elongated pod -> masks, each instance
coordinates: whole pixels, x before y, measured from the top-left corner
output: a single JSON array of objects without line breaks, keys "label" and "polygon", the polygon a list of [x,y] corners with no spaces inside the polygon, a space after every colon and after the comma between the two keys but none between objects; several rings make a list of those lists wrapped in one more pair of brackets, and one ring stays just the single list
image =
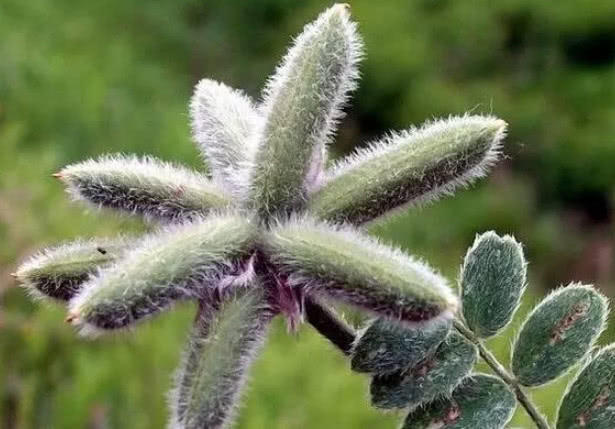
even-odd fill
[{"label": "elongated pod", "polygon": [[67,166],[55,175],[67,185],[69,192],[75,200],[84,201],[96,207],[112,209],[123,213],[139,215],[149,220],[158,220],[168,222],[178,221],[197,217],[230,205],[230,199],[206,177],[196,172],[161,161],[151,157],[138,158],[133,156],[112,155]]},{"label": "elongated pod", "polygon": [[267,303],[263,289],[257,286],[249,289],[238,290],[236,295],[225,297],[215,309],[201,312],[196,321],[183,357],[183,361],[176,376],[175,388],[171,396],[172,417],[170,427],[174,429],[215,429],[229,427],[250,365],[264,340],[266,331],[273,314]]},{"label": "elongated pod", "polygon": [[348,5],[337,4],[321,14],[317,20],[305,27],[266,86],[261,111],[263,121],[255,135],[258,145],[251,180],[250,204],[265,218],[271,214],[288,212],[302,204],[307,189],[319,181],[326,156],[325,146],[334,130],[335,123],[341,115],[341,107],[357,76],[356,65],[359,58],[361,45],[355,30],[355,25],[349,20]]},{"label": "elongated pod", "polygon": [[501,141],[505,135],[506,123],[494,117],[476,116],[462,116],[431,122],[420,128],[394,134],[363,149],[359,149],[353,154],[337,163],[327,174],[324,184],[310,196],[309,209],[318,218],[336,221],[345,221],[356,224],[371,221],[396,209],[411,205],[419,205],[445,194],[450,194],[457,188],[465,185],[484,175],[497,159]]},{"label": "elongated pod", "polygon": [[81,240],[46,249],[31,257],[17,269],[15,276],[33,295],[41,298],[45,297],[65,301],[69,300],[78,293],[91,274],[101,267],[111,264],[129,247],[129,240],[125,238],[98,238],[100,239]]},{"label": "elongated pod", "polygon": [[217,184],[230,192],[237,192],[246,185],[240,180],[246,176],[241,170],[248,168],[252,160],[256,146],[256,141],[252,136],[258,124],[260,117],[252,100],[240,91],[209,79],[203,79],[197,84],[190,105],[190,113],[193,137],[210,169],[214,180]]},{"label": "elongated pod", "polygon": [[451,318],[457,306],[457,300],[448,287],[445,279],[424,264],[398,250],[385,246],[350,227],[340,227],[316,222],[308,218],[296,218],[274,228],[263,239],[264,252],[278,269],[288,275],[291,284],[307,288],[341,301],[358,306],[393,320],[408,322],[423,322],[440,318]]},{"label": "elongated pod", "polygon": [[145,317],[150,316],[169,306],[174,300],[193,297],[205,299],[212,293],[223,274],[235,261],[247,258],[254,239],[255,229],[253,223],[238,215],[217,215],[209,218],[171,227],[160,233],[153,234],[149,239],[142,240],[139,246],[128,252],[122,260],[111,266],[101,270],[87,282],[82,291],[70,301],[68,320],[84,328],[86,332],[91,330],[121,328]]}]

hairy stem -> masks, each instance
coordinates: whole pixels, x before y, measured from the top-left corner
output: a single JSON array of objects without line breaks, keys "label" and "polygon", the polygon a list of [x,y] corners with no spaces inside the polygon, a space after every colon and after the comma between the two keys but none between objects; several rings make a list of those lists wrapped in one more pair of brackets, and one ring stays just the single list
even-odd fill
[{"label": "hairy stem", "polygon": [[321,304],[311,297],[307,296],[305,299],[305,315],[308,322],[322,335],[326,338],[343,353],[348,356],[351,352],[355,338],[355,333],[353,329],[330,309]]},{"label": "hairy stem", "polygon": [[455,328],[478,348],[481,357],[487,363],[497,376],[509,386],[515,394],[519,403],[523,406],[527,413],[535,424],[538,429],[551,429],[546,419],[538,410],[531,400],[526,394],[516,379],[504,368],[493,354],[489,351],[478,337],[459,320],[457,318],[454,322]]}]

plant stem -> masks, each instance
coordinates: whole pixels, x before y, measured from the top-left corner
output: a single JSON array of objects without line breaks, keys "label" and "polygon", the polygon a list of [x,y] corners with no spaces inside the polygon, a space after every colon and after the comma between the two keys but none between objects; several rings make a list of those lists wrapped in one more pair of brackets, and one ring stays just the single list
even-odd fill
[{"label": "plant stem", "polygon": [[493,354],[487,349],[479,338],[459,320],[457,318],[454,322],[455,328],[478,348],[480,355],[483,359],[491,368],[497,376],[501,378],[514,392],[519,402],[523,407],[539,429],[551,429],[546,419],[538,410],[531,400],[526,394],[517,380],[504,368]]},{"label": "plant stem", "polygon": [[346,355],[350,355],[355,338],[354,330],[338,316],[333,310],[326,307],[322,304],[318,302],[311,296],[305,296],[305,313],[307,321],[322,335],[337,347],[340,351]]}]

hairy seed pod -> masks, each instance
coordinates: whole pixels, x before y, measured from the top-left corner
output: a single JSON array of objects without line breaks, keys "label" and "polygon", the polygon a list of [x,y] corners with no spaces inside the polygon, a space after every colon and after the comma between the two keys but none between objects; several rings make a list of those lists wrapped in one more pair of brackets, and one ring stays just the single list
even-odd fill
[{"label": "hairy seed pod", "polygon": [[101,238],[84,241],[77,241],[51,248],[46,249],[31,257],[19,267],[15,275],[25,288],[36,297],[43,298],[52,298],[63,301],[69,300],[80,291],[84,282],[99,268],[113,263],[129,246],[128,238]]},{"label": "hairy seed pod", "polygon": [[158,220],[170,222],[194,218],[229,205],[231,201],[208,178],[196,172],[148,157],[140,158],[133,156],[113,155],[68,166],[56,175],[68,186],[68,190],[74,199],[86,202],[96,207],[113,209],[124,213],[140,215],[149,220]]},{"label": "hairy seed pod", "polygon": [[232,423],[233,415],[251,363],[264,341],[266,331],[273,314],[267,303],[262,288],[253,287],[248,289],[239,290],[235,296],[225,297],[213,311],[202,311],[198,316],[183,357],[183,361],[176,376],[175,388],[171,396],[172,414],[170,428],[175,429],[215,429],[226,428]]},{"label": "hairy seed pod", "polygon": [[446,280],[424,264],[396,249],[385,246],[348,226],[332,226],[305,218],[295,218],[275,227],[263,237],[263,249],[271,261],[280,271],[289,276],[289,282],[292,284],[371,311],[377,314],[393,320],[408,322],[423,322],[451,318],[457,306],[457,299],[447,286]]},{"label": "hairy seed pod", "polygon": [[68,320],[83,328],[86,332],[98,329],[110,329],[121,328],[160,311],[178,299],[194,297],[204,299],[213,292],[218,281],[235,259],[247,258],[254,239],[255,229],[253,224],[238,215],[218,215],[202,220],[170,227],[145,239],[115,264],[101,270],[87,282],[82,291],[70,301]]},{"label": "hairy seed pod", "polygon": [[410,413],[401,428],[403,429],[502,429],[513,416],[516,406],[516,400],[512,391],[500,380],[491,376],[478,374],[467,378],[455,389],[449,399],[444,398],[435,401]]},{"label": "hairy seed pod", "polygon": [[610,429],[615,427],[615,345],[611,344],[600,351],[588,362],[568,388],[559,408],[557,423],[557,429]]},{"label": "hairy seed pod", "polygon": [[487,338],[496,334],[509,323],[518,307],[526,284],[526,264],[521,245],[511,236],[500,237],[493,232],[487,232],[477,237],[473,245],[469,250],[465,258],[461,273],[461,292],[463,316],[469,328],[479,337]]},{"label": "hairy seed pod", "polygon": [[[64,182],[73,198],[95,207],[138,216],[167,225],[128,243],[95,240],[48,250],[25,263],[15,275],[35,294],[68,301],[68,321],[90,334],[124,328],[158,314],[182,299],[198,301],[198,312],[171,395],[170,429],[223,429],[231,426],[250,365],[264,340],[270,322],[278,313],[286,318],[291,331],[304,319],[352,360],[353,370],[372,373],[371,396],[376,407],[413,409],[404,427],[429,429],[474,428],[500,429],[514,412],[515,398],[505,385],[491,377],[477,376],[457,387],[475,363],[480,342],[463,323],[458,297],[445,278],[420,260],[365,234],[358,226],[404,207],[421,205],[475,181],[497,161],[507,124],[491,116],[468,115],[430,122],[420,128],[392,134],[327,169],[328,149],[349,95],[356,85],[363,46],[346,4],[335,4],[306,26],[267,83],[258,106],[243,93],[208,79],[198,82],[190,104],[192,134],[210,171],[203,174],[149,157],[110,155],[72,165],[53,175]],[[484,337],[494,334],[509,321],[521,295],[526,273],[512,267],[513,251],[493,251],[495,241],[485,263],[476,243],[473,255],[482,261],[477,267],[469,256],[463,269],[469,325]],[[588,329],[593,340],[601,328],[576,323],[582,316],[594,320],[594,300],[582,298],[581,312],[564,313],[552,329],[554,343],[566,341],[571,331],[575,335],[574,346],[581,345],[579,329]],[[357,332],[328,306],[328,299],[367,310],[377,320],[357,338]],[[507,375],[483,352],[486,361],[505,379]],[[473,304],[490,308],[474,316]],[[531,404],[523,403],[535,418]],[[486,283],[497,285],[487,291]]]},{"label": "hairy seed pod", "polygon": [[325,145],[334,131],[336,122],[342,115],[341,108],[357,76],[356,65],[360,56],[361,44],[355,29],[355,24],[350,21],[347,5],[337,4],[321,14],[316,21],[306,26],[289,51],[264,90],[264,100],[260,110],[264,120],[255,136],[258,146],[252,173],[250,202],[264,218],[273,213],[285,213],[302,204],[307,189],[318,182],[325,160]]},{"label": "hairy seed pod", "polygon": [[203,79],[197,85],[190,104],[190,112],[193,137],[210,169],[214,180],[217,184],[231,192],[238,192],[246,184],[238,183],[237,179],[244,176],[239,170],[247,169],[254,156],[256,142],[252,137],[260,119],[253,102],[244,93],[209,79]]},{"label": "hairy seed pod", "polygon": [[448,395],[471,370],[477,359],[477,352],[476,347],[459,334],[452,331],[447,338],[438,348],[434,355],[425,359],[413,367],[395,373],[378,375],[374,376],[370,385],[371,401],[374,406],[381,409],[404,408],[414,409],[420,405],[431,401],[439,397]]},{"label": "hairy seed pod", "polygon": [[339,222],[343,221],[359,224],[373,220],[393,210],[412,205],[419,205],[436,199],[443,195],[452,193],[456,188],[466,185],[483,176],[497,159],[500,146],[506,130],[506,122],[493,117],[477,116],[461,116],[429,123],[420,128],[394,134],[355,153],[337,163],[327,174],[324,185],[310,196],[309,209],[318,218]]},{"label": "hairy seed pod", "polygon": [[553,380],[562,375],[585,356],[605,327],[607,312],[607,300],[592,287],[578,284],[574,284],[559,289],[544,299],[531,313],[523,325],[513,348],[512,363],[512,370],[521,384],[527,386],[538,386]]},{"label": "hairy seed pod", "polygon": [[439,345],[444,341],[450,330],[451,324],[450,320],[440,320],[426,327],[408,327],[381,318],[372,322],[357,339],[352,353],[351,366],[354,371],[370,373],[389,373],[415,366],[422,361],[431,357]]}]

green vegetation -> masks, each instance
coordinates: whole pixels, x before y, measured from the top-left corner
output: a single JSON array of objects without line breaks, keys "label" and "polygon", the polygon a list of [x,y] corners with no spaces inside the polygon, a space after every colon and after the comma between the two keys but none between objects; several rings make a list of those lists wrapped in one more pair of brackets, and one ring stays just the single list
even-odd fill
[{"label": "green vegetation", "polygon": [[[246,89],[253,97],[293,35],[326,4],[317,1],[265,0],[245,2],[220,0],[179,2],[158,0],[147,4],[114,0],[102,2],[4,0],[0,6],[0,249],[0,427],[11,429],[93,427],[163,427],[167,419],[165,392],[194,309],[184,308],[140,328],[139,337],[128,333],[92,342],[76,339],[73,330],[61,323],[65,313],[59,308],[32,304],[8,275],[34,249],[57,241],[129,230],[142,231],[142,225],[125,218],[111,219],[83,213],[83,207],[66,202],[62,187],[45,176],[86,157],[123,150],[199,166],[198,154],[190,142],[186,101],[196,80],[206,75]],[[611,225],[615,154],[615,51],[614,2],[607,0],[544,2],[520,0],[462,2],[425,0],[377,2],[358,0],[351,3],[369,54],[362,65],[363,80],[340,134],[343,152],[376,136],[382,129],[401,128],[430,116],[470,111],[496,114],[511,123],[506,152],[511,160],[497,169],[492,179],[460,196],[398,218],[385,227],[373,227],[378,234],[427,259],[452,278],[476,232],[490,229],[513,234],[527,246],[531,295],[542,295],[538,285],[554,285],[574,279],[596,282],[607,295],[613,288]],[[276,323],[264,356],[257,362],[238,428],[394,427],[399,418],[369,408],[366,381],[305,325],[294,340]],[[567,376],[533,394],[547,416],[555,415],[554,391],[562,391]],[[509,338],[518,326],[519,315],[503,336],[490,342],[501,361],[506,362]],[[519,411],[512,424],[527,427],[526,417]]]}]

